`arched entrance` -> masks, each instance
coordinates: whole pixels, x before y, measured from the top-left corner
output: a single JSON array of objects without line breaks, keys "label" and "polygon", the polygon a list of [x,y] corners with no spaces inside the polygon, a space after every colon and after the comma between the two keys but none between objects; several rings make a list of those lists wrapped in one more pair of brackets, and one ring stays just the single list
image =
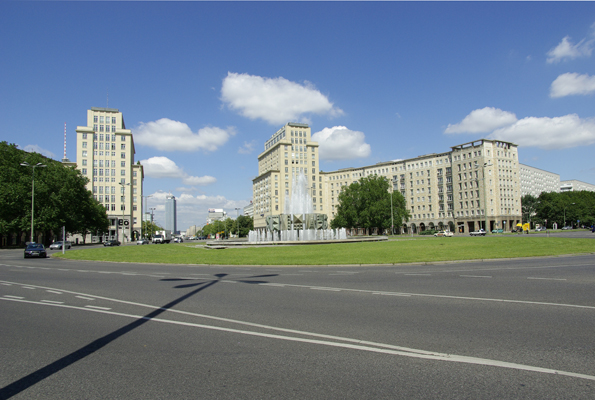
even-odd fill
[{"label": "arched entrance", "polygon": [[417,234],[417,227],[413,222],[411,225],[411,233],[413,234]]},{"label": "arched entrance", "polygon": [[419,231],[422,232],[426,230],[425,222],[424,224],[423,222],[419,224]]},{"label": "arched entrance", "polygon": [[449,231],[454,232],[455,232],[455,226],[453,222],[451,221],[448,222],[448,227]]},{"label": "arched entrance", "polygon": [[431,230],[435,230],[435,226],[433,222],[430,222],[428,225],[428,229]]}]

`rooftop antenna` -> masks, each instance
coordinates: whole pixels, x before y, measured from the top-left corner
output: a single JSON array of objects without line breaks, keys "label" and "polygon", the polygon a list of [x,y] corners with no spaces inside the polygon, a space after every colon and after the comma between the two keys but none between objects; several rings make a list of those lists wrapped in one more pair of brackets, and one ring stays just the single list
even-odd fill
[{"label": "rooftop antenna", "polygon": [[64,124],[64,153],[63,157],[62,162],[70,162],[68,158],[67,159],[66,150],[66,138],[67,134],[66,127],[66,121]]}]

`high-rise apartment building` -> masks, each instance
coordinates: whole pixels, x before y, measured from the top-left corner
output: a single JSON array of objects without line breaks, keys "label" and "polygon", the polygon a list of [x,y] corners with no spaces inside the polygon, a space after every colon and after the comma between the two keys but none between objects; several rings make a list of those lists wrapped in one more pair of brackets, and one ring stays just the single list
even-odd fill
[{"label": "high-rise apartment building", "polygon": [[144,173],[142,165],[134,160],[135,150],[132,132],[126,129],[122,113],[117,109],[93,107],[87,111],[87,126],[77,126],[77,169],[90,180],[86,187],[100,203],[105,207],[110,223],[109,231],[98,240],[116,239],[125,242],[138,238],[141,234],[142,198]]},{"label": "high-rise apartment building", "polygon": [[543,192],[560,192],[560,175],[555,173],[550,172],[526,165],[520,163],[521,192],[521,196],[530,195],[537,197]]},{"label": "high-rise apartment building", "polygon": [[165,229],[170,231],[175,234],[177,233],[177,211],[176,200],[175,196],[170,194],[166,196],[165,207]]},{"label": "high-rise apartment building", "polygon": [[280,129],[265,143],[264,150],[258,157],[258,176],[253,179],[253,212],[255,228],[264,228],[266,224],[266,216],[283,213],[292,189],[293,177],[304,173],[309,183],[314,212],[323,213],[324,209],[322,201],[322,179],[319,173],[319,160],[318,143],[311,141],[311,129],[307,124],[295,123],[289,123]]}]

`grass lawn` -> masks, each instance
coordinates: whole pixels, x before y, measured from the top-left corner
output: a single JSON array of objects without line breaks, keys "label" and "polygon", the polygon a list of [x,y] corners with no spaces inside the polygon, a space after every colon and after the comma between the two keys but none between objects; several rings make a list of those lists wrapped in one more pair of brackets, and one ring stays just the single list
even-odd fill
[{"label": "grass lawn", "polygon": [[385,264],[461,260],[548,256],[552,256],[568,254],[595,253],[595,240],[589,239],[537,237],[515,235],[511,236],[465,237],[441,238],[428,237],[411,240],[398,240],[383,242],[285,246],[231,248],[219,250],[210,250],[191,244],[176,244],[139,246],[133,245],[127,246],[73,250],[68,251],[63,255],[57,252],[53,257],[82,260],[146,263],[189,264],[246,265],[321,265],[344,264]]}]

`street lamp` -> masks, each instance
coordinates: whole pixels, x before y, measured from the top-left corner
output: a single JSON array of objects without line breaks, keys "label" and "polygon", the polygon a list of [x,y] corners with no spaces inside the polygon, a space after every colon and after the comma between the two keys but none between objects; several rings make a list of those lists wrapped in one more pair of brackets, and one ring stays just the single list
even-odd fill
[{"label": "street lamp", "polygon": [[122,217],[122,244],[124,244],[125,240],[125,227],[124,222],[125,224],[124,218],[125,218],[124,214],[125,210],[125,186],[130,186],[130,183],[118,182],[122,186],[121,190],[122,194],[121,199]]},{"label": "street lamp", "polygon": [[237,236],[239,239],[239,226],[238,222],[239,212],[240,208],[235,208],[236,212],[236,228]]},{"label": "street lamp", "polygon": [[36,165],[31,165],[26,162],[24,162],[20,164],[21,166],[32,167],[32,201],[31,222],[31,242],[34,242],[34,188],[34,175],[35,167],[39,167],[43,168],[48,166],[41,163],[37,163]]},{"label": "street lamp", "polygon": [[154,234],[153,229],[154,225],[153,218],[153,211],[157,209],[155,208],[150,208],[151,212],[151,239],[153,236],[153,232]]},{"label": "street lamp", "polygon": [[141,234],[144,238],[146,233],[147,232],[143,232],[144,225],[143,222],[146,210],[147,210],[147,204],[148,198],[154,196],[152,195],[149,195],[145,196],[140,196],[145,199],[144,206],[143,208],[143,204],[141,201],[141,214],[142,218],[141,223]]}]

